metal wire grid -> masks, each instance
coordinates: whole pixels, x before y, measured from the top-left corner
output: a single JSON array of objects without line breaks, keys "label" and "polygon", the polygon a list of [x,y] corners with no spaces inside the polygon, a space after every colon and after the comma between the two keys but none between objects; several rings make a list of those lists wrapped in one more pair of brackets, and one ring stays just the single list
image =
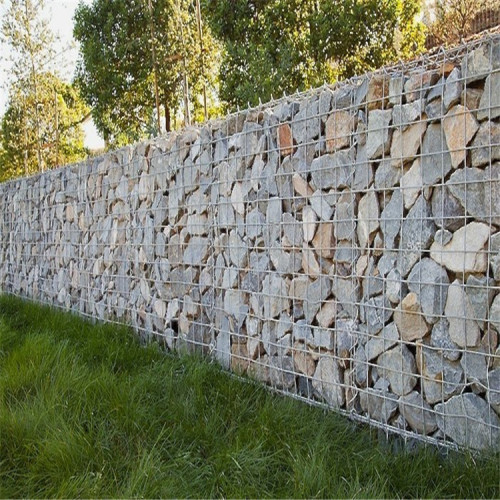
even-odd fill
[{"label": "metal wire grid", "polygon": [[[278,100],[181,133],[123,149],[81,164],[0,185],[2,195],[0,277],[4,291],[73,310],[91,318],[131,324],[146,341],[156,337],[170,349],[197,351],[213,356],[235,373],[245,372],[285,394],[330,408],[399,435],[449,446],[476,446],[474,426],[486,436],[482,443],[497,446],[498,425],[492,407],[498,412],[498,327],[491,316],[491,306],[500,289],[493,270],[500,248],[495,247],[500,223],[498,111],[493,76],[498,74],[498,37],[493,37],[337,85]],[[442,129],[446,119],[457,125],[455,148],[450,146],[444,132],[426,154],[423,143],[430,128]],[[476,51],[483,50],[491,75],[471,81],[463,74]],[[459,346],[438,334],[451,322],[466,335],[478,331],[474,346]],[[467,394],[483,402],[471,411],[448,410],[444,404],[454,396]],[[470,224],[482,224],[489,230],[485,243],[476,248],[466,232],[477,237]],[[410,322],[396,326],[394,318],[410,295],[419,305],[409,303]],[[459,94],[445,107],[446,84],[452,74]],[[450,211],[448,190],[461,193],[462,206]],[[411,329],[417,324],[427,331],[420,337],[409,339],[401,325]],[[462,248],[448,248],[444,242],[463,231]],[[434,292],[431,310],[422,310],[422,293]],[[423,166],[431,161],[438,165],[436,178],[428,178]],[[366,153],[368,141],[382,142],[382,151]],[[464,430],[457,440],[447,430],[447,422]],[[437,274],[423,275],[423,266],[432,260]],[[446,311],[450,289],[459,305]],[[484,302],[470,303],[475,290]],[[375,79],[378,91],[370,95]],[[450,169],[448,154],[456,164]]]}]

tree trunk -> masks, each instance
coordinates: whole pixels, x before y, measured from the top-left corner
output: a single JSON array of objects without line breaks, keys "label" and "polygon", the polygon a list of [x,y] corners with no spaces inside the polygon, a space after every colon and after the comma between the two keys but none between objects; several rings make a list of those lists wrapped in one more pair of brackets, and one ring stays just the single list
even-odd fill
[{"label": "tree trunk", "polygon": [[171,130],[171,117],[170,108],[166,103],[164,104],[165,110],[165,126],[166,132],[170,132]]}]

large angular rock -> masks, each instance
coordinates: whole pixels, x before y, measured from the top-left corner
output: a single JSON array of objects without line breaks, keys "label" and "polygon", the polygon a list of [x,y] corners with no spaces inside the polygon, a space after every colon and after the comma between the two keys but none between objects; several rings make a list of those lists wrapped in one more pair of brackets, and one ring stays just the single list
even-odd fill
[{"label": "large angular rock", "polygon": [[489,121],[482,123],[470,147],[471,151],[471,163],[473,167],[480,167],[494,162],[500,160],[500,123]]},{"label": "large angular rock", "polygon": [[479,108],[477,114],[477,119],[482,120],[487,118],[491,120],[500,117],[500,73],[498,72],[491,73],[486,79],[484,90],[479,104]]},{"label": "large angular rock", "polygon": [[357,203],[356,202],[356,194],[350,191],[344,191],[337,202],[334,217],[334,233],[337,240],[354,240],[356,233],[356,215],[355,217]]},{"label": "large angular rock", "polygon": [[490,309],[490,323],[494,326],[496,330],[500,332],[500,295],[499,293],[494,299]]},{"label": "large angular rock", "polygon": [[313,97],[302,103],[299,112],[294,116],[291,124],[293,137],[299,145],[308,143],[317,137],[318,137],[321,131],[321,120],[319,116],[319,105],[317,97]]},{"label": "large angular rock", "polygon": [[302,247],[304,237],[303,233],[302,224],[295,219],[290,213],[286,212],[282,216],[282,221],[283,233],[289,246],[296,247]]},{"label": "large angular rock", "polygon": [[394,321],[396,324],[401,337],[404,341],[409,342],[422,339],[429,331],[429,326],[424,319],[417,294],[411,292],[403,299],[399,307],[394,312]]},{"label": "large angular rock", "polygon": [[491,71],[500,67],[500,43],[496,40],[492,40],[468,53],[463,59],[461,65],[461,74],[467,85],[468,85],[472,82],[485,78]]},{"label": "large angular rock", "polygon": [[413,355],[405,345],[401,344],[381,354],[377,359],[377,366],[380,376],[388,380],[392,391],[399,396],[403,396],[410,393],[417,383],[415,359]]},{"label": "large angular rock", "polygon": [[425,121],[421,121],[409,126],[406,130],[402,131],[398,130],[394,132],[391,145],[390,154],[392,160],[392,164],[396,166],[400,166],[414,159],[421,145],[423,135],[427,128],[427,124]]},{"label": "large angular rock", "polygon": [[431,201],[433,219],[436,225],[442,228],[450,231],[454,231],[466,224],[465,211],[459,200],[454,196],[451,193],[448,185],[438,185],[433,188],[433,193]]},{"label": "large angular rock", "polygon": [[442,121],[448,148],[451,155],[451,162],[453,169],[465,160],[467,152],[467,146],[479,128],[479,125],[470,111],[465,107],[461,105],[456,105],[445,116]]},{"label": "large angular rock", "polygon": [[398,399],[396,395],[386,390],[367,388],[360,392],[360,403],[362,410],[375,420],[386,424],[396,413],[398,406]]},{"label": "large angular rock", "polygon": [[484,329],[486,321],[488,317],[488,312],[493,298],[495,294],[494,284],[494,280],[486,276],[478,277],[471,275],[467,278],[466,289],[466,293],[470,303],[474,312],[474,318],[479,324],[480,328]]},{"label": "large angular rock", "polygon": [[361,199],[358,206],[358,219],[357,232],[359,244],[362,249],[367,247],[372,242],[372,237],[379,226],[379,206],[377,194],[374,189],[370,189]]},{"label": "large angular rock", "polygon": [[486,398],[489,403],[498,415],[500,415],[500,369],[495,369],[490,371],[488,375],[487,385],[488,389],[486,394]]},{"label": "large angular rock", "polygon": [[419,392],[414,391],[409,394],[400,398],[398,406],[400,412],[413,430],[417,433],[427,435],[433,432],[437,429],[437,425],[435,413],[428,403],[423,398]]},{"label": "large angular rock", "polygon": [[380,224],[382,232],[384,236],[384,245],[386,249],[391,249],[395,248],[395,240],[400,231],[401,225],[403,218],[403,198],[401,189],[396,189],[393,193],[391,199],[384,208],[380,217]]},{"label": "large angular rock", "polygon": [[274,274],[269,274],[264,278],[262,288],[265,318],[269,319],[277,317],[284,311],[288,311],[290,307],[290,302],[288,296],[288,288],[286,282],[278,276]]},{"label": "large angular rock", "polygon": [[428,127],[423,140],[421,155],[421,161],[422,181],[425,186],[430,186],[443,181],[446,176],[452,169],[452,162],[450,152],[448,148],[444,131],[442,125],[438,123],[431,123]]},{"label": "large angular rock", "polygon": [[429,323],[435,323],[442,315],[445,307],[449,282],[448,276],[444,268],[431,259],[427,258],[422,258],[412,269],[408,277],[408,289],[412,292],[416,293],[426,321]]},{"label": "large angular rock", "polygon": [[478,346],[480,339],[480,331],[478,323],[474,318],[474,310],[467,295],[465,294],[463,286],[457,279],[448,287],[448,294],[445,309],[445,315],[449,323],[449,331],[450,337],[459,347],[473,347]]},{"label": "large angular rock", "polygon": [[478,222],[472,222],[454,232],[450,242],[443,246],[435,240],[430,249],[431,257],[434,261],[444,266],[451,271],[457,273],[484,273],[487,268],[487,256],[484,249],[490,235],[490,229],[488,225]]},{"label": "large angular rock", "polygon": [[207,256],[209,247],[208,238],[198,237],[199,236],[191,238],[189,242],[183,257],[183,262],[188,265],[194,266],[198,266],[204,263]]},{"label": "large angular rock", "polygon": [[430,205],[423,196],[420,196],[402,223],[397,267],[403,277],[407,276],[413,266],[419,259],[422,251],[428,249],[436,229],[431,214],[431,209]]},{"label": "large angular rock", "polygon": [[460,348],[451,339],[449,333],[449,323],[446,318],[442,318],[436,323],[435,323],[432,329],[430,341],[431,346],[436,348],[445,358],[451,361],[455,361],[459,359],[461,352]]},{"label": "large angular rock", "polygon": [[368,117],[368,124],[366,150],[368,160],[378,158],[389,152],[391,140],[391,130],[389,126],[392,116],[392,110],[374,110],[369,112]]},{"label": "large angular rock", "polygon": [[328,203],[324,194],[321,190],[316,190],[311,196],[309,200],[310,205],[315,212],[321,220],[325,221],[329,221],[333,214],[334,208]]},{"label": "large angular rock", "polygon": [[366,360],[370,361],[374,359],[384,352],[393,347],[399,339],[399,334],[394,321],[383,328],[381,332],[369,339],[364,348]]},{"label": "large angular rock", "polygon": [[[357,279],[353,278],[342,278],[338,276],[334,276],[332,282],[332,292],[337,300],[338,304],[352,319],[356,319],[359,313],[358,306],[360,299],[360,287]],[[500,299],[499,304],[500,306]]]},{"label": "large angular rock", "polygon": [[313,378],[312,384],[314,389],[318,396],[322,398],[330,405],[335,408],[341,408],[345,402],[345,398],[343,384],[343,373],[335,359],[330,356],[324,355],[319,359]]},{"label": "large angular rock", "polygon": [[311,175],[313,183],[317,189],[327,190],[332,188],[336,190],[343,187],[349,187],[352,183],[352,165],[354,164],[353,151],[340,151],[336,153],[323,155],[313,160],[311,164]]},{"label": "large angular rock", "polygon": [[409,170],[401,177],[400,184],[403,196],[405,208],[408,209],[414,204],[421,192],[423,183],[422,180],[421,161],[418,157],[412,164]]},{"label": "large angular rock", "polygon": [[282,156],[287,156],[293,154],[294,150],[292,132],[290,125],[287,123],[283,123],[278,127],[277,132],[277,137],[278,147]]},{"label": "large angular rock", "polygon": [[445,403],[438,404],[435,408],[438,428],[447,436],[457,443],[458,445],[479,450],[490,449],[497,450],[500,444],[500,420],[493,410],[485,400],[475,394],[469,393],[455,396]]},{"label": "large angular rock", "polygon": [[339,149],[347,148],[351,145],[352,135],[356,126],[356,117],[347,111],[334,111],[328,118],[325,125],[326,147],[327,152],[333,152]]},{"label": "large angular rock", "polygon": [[459,363],[450,361],[444,358],[442,354],[433,348],[429,348],[427,345],[417,344],[417,352],[416,359],[419,373],[422,375],[421,381],[425,398],[428,403],[433,404],[447,400],[452,396],[462,391],[464,387],[464,375],[463,370]]},{"label": "large angular rock", "polygon": [[467,168],[460,169],[454,172],[447,184],[449,190],[461,204],[468,214],[480,221],[489,222],[496,224],[500,224],[500,163],[496,163],[483,170],[475,168]]},{"label": "large angular rock", "polygon": [[303,305],[305,317],[308,324],[311,324],[320,308],[322,303],[329,295],[331,291],[331,282],[326,276],[321,276],[309,284],[305,290],[304,303]]},{"label": "large angular rock", "polygon": [[378,296],[363,302],[361,306],[361,319],[366,323],[369,334],[376,334],[384,327],[385,323],[389,320],[393,313],[392,308],[388,300],[385,296]]}]

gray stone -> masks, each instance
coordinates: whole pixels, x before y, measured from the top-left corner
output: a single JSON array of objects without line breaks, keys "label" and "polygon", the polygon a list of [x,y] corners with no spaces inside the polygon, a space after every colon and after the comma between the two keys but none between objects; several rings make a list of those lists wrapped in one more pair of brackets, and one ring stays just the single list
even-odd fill
[{"label": "gray stone", "polygon": [[437,427],[436,417],[433,410],[427,402],[423,398],[419,392],[414,391],[409,394],[400,398],[399,401],[399,410],[410,426],[416,433],[427,435],[435,431]]},{"label": "gray stone", "polygon": [[461,352],[459,346],[452,341],[449,334],[449,323],[446,318],[442,318],[437,322],[435,323],[432,329],[430,340],[431,346],[437,348],[442,355],[447,359],[451,361],[455,361],[459,359]]},{"label": "gray stone", "polygon": [[229,248],[229,255],[232,263],[239,269],[241,269],[245,267],[248,261],[248,248],[241,238],[235,230],[230,232],[228,244]]},{"label": "gray stone", "polygon": [[373,233],[379,228],[379,207],[377,194],[374,189],[370,189],[361,199],[358,206],[358,220],[357,231],[358,239],[361,249],[366,248],[371,242]]},{"label": "gray stone", "polygon": [[428,126],[422,142],[421,163],[422,181],[424,186],[429,186],[443,181],[447,174],[451,171],[452,165],[450,152],[449,152],[443,128],[441,124],[433,123]]},{"label": "gray stone", "polygon": [[382,353],[377,359],[377,368],[380,376],[388,380],[393,393],[401,396],[405,395],[411,392],[417,383],[415,359],[409,349],[403,344]]},{"label": "gray stone", "polygon": [[429,404],[445,401],[454,395],[461,392],[464,388],[464,375],[463,370],[459,363],[447,360],[441,353],[426,345],[417,345],[417,364],[419,372],[422,376],[421,381],[425,398]]},{"label": "gray stone", "polygon": [[227,323],[226,328],[221,328],[217,336],[215,352],[215,356],[218,361],[227,371],[230,367],[231,361],[231,337],[229,329],[229,325]]},{"label": "gray stone", "polygon": [[417,294],[424,315],[427,322],[434,323],[442,316],[446,303],[449,280],[446,270],[431,259],[427,258],[422,258],[412,269],[408,277],[408,289]]},{"label": "gray stone", "polygon": [[309,199],[310,205],[315,212],[321,220],[326,221],[330,221],[333,214],[334,209],[328,204],[322,191],[318,190],[313,193]]},{"label": "gray stone", "polygon": [[391,322],[381,330],[381,332],[369,339],[364,348],[366,359],[370,361],[378,357],[379,355],[393,347],[399,341],[399,334],[394,322]]},{"label": "gray stone", "polygon": [[472,168],[468,167],[460,169],[453,173],[447,185],[451,193],[457,198],[468,214],[480,221],[489,222],[496,224],[500,224],[500,163],[496,163],[491,166],[487,166],[484,171],[476,168]]},{"label": "gray stone", "polygon": [[[334,330],[325,328],[313,327],[313,340],[310,346],[316,349],[322,349],[333,350],[335,345],[335,335]],[[338,335],[342,332],[336,331],[337,338],[338,340]]]},{"label": "gray stone", "polygon": [[341,408],[345,402],[344,390],[342,386],[343,384],[343,373],[335,359],[330,356],[324,355],[319,360],[313,378],[312,385],[317,395],[325,400],[330,405],[335,408]]},{"label": "gray stone", "polygon": [[481,167],[500,160],[500,123],[488,121],[482,123],[470,147],[471,151],[471,163],[473,167]]},{"label": "gray stone", "polygon": [[462,77],[467,85],[471,83],[487,76],[491,71],[500,67],[500,43],[496,40],[492,40],[487,43],[468,53],[463,59],[461,65],[461,71]]},{"label": "gray stone", "polygon": [[481,329],[485,329],[485,323],[488,317],[488,312],[495,293],[495,284],[494,280],[486,276],[478,277],[471,275],[467,278],[466,289],[466,293],[470,303],[474,312],[474,317]]},{"label": "gray stone", "polygon": [[392,315],[392,308],[389,302],[385,296],[378,296],[365,301],[361,305],[361,317],[368,327],[368,332],[371,334],[376,334],[381,330]]},{"label": "gray stone", "polygon": [[433,193],[431,201],[433,219],[436,225],[446,230],[454,231],[466,224],[465,211],[459,200],[452,195],[448,186],[446,185],[442,186],[438,185],[433,188]]},{"label": "gray stone", "polygon": [[295,219],[290,213],[286,212],[282,214],[282,221],[283,233],[287,240],[289,245],[293,247],[302,247],[304,237],[303,233],[302,224]]},{"label": "gray stone", "polygon": [[389,273],[386,278],[385,285],[385,292],[387,297],[392,304],[398,304],[407,293],[407,285],[401,277],[400,272],[396,269],[392,269]]},{"label": "gray stone", "polygon": [[423,196],[420,196],[408,213],[402,223],[399,248],[400,252],[398,256],[397,267],[403,277],[407,276],[413,266],[419,259],[422,251],[428,249],[436,229],[431,214],[431,209],[430,205]]},{"label": "gray stone", "polygon": [[305,292],[304,302],[303,307],[306,321],[311,325],[320,307],[322,302],[327,299],[331,291],[331,282],[326,276],[320,276],[308,285]]},{"label": "gray stone", "polygon": [[474,350],[465,350],[462,355],[460,362],[463,369],[466,380],[468,383],[477,384],[482,388],[481,392],[485,391],[488,377],[488,354],[481,349]]},{"label": "gray stone", "polygon": [[434,237],[434,241],[438,243],[440,245],[445,245],[449,243],[451,241],[453,234],[449,231],[445,229],[438,229],[435,234]]},{"label": "gray stone", "polygon": [[354,162],[353,154],[354,150],[348,151],[340,151],[336,153],[323,155],[313,160],[311,164],[311,174],[312,180],[316,188],[326,190],[332,188],[337,190],[342,187],[349,187],[352,183],[352,166]]},{"label": "gray stone", "polygon": [[266,220],[264,215],[256,208],[248,213],[246,219],[246,233],[249,238],[253,239],[262,235],[264,227],[266,224]]},{"label": "gray stone", "polygon": [[355,237],[356,233],[356,215],[355,217],[357,203],[355,194],[350,191],[344,191],[342,194],[337,203],[334,218],[334,233],[337,240],[348,240],[352,241]]},{"label": "gray stone", "polygon": [[358,315],[358,306],[360,299],[360,287],[358,281],[354,278],[342,278],[337,275],[333,277],[332,284],[332,292],[337,300],[338,304],[352,319],[356,319]]},{"label": "gray stone", "polygon": [[411,125],[402,132],[397,128],[394,132],[390,151],[391,161],[392,165],[397,168],[402,169],[403,165],[408,163],[414,160],[420,148],[423,134],[425,133],[427,126],[427,121],[421,121]]},{"label": "gray stone", "polygon": [[269,199],[267,203],[266,218],[266,225],[264,229],[264,233],[267,245],[267,246],[271,246],[274,241],[278,240],[281,234],[281,230],[280,226],[282,215],[282,200],[276,197],[274,197]]},{"label": "gray stone", "polygon": [[425,70],[412,73],[405,83],[404,89],[407,102],[411,102],[420,99],[422,100],[428,93],[430,88],[436,83],[439,78],[439,73],[423,69]]},{"label": "gray stone", "polygon": [[295,376],[293,360],[291,356],[272,356],[269,360],[269,381],[272,386],[282,389],[292,389],[295,384]]},{"label": "gray stone", "polygon": [[394,127],[398,127],[403,130],[408,127],[411,123],[421,119],[422,111],[422,101],[418,100],[407,104],[396,104],[393,109],[392,124]]},{"label": "gray stone", "polygon": [[306,320],[297,320],[293,325],[293,338],[294,342],[297,341],[302,341],[311,345],[314,341],[312,330],[312,328]]},{"label": "gray stone", "polygon": [[480,450],[491,448],[495,450],[498,449],[500,442],[500,420],[493,410],[483,398],[471,393],[454,396],[445,403],[437,404],[435,409],[438,427],[445,435],[449,437],[459,445]]},{"label": "gray stone", "polygon": [[486,398],[490,405],[495,410],[498,415],[500,415],[500,369],[496,369],[489,372],[488,374]]},{"label": "gray stone", "polygon": [[389,81],[389,102],[395,106],[403,102],[404,102],[404,95],[403,93],[404,89],[405,77],[401,75],[393,75]]},{"label": "gray stone", "polygon": [[369,112],[368,117],[368,125],[366,150],[368,159],[378,158],[389,152],[391,135],[391,130],[389,126],[392,116],[392,110],[374,110]]},{"label": "gray stone", "polygon": [[353,180],[352,189],[357,191],[366,190],[370,186],[373,181],[374,177],[374,172],[373,168],[372,163],[367,160],[366,153],[366,147],[358,145],[357,149],[357,153],[356,160],[354,166],[354,176]]},{"label": "gray stone", "polygon": [[494,326],[496,330],[500,332],[500,295],[499,293],[494,299],[490,309],[490,323]]},{"label": "gray stone", "polygon": [[288,298],[288,288],[286,282],[281,278],[275,274],[265,275],[263,282],[262,290],[264,306],[264,313],[266,319],[274,318],[278,316],[284,311],[288,311],[290,308],[290,302]]},{"label": "gray stone", "polygon": [[461,70],[457,67],[452,70],[446,81],[444,93],[443,102],[446,111],[451,107],[451,106],[460,102],[461,95],[463,90],[463,82],[461,76]]},{"label": "gray stone", "polygon": [[329,89],[324,89],[319,96],[319,113],[321,117],[323,122],[325,122],[327,118],[327,115],[330,111],[332,106],[333,92]]},{"label": "gray stone", "polygon": [[386,249],[391,249],[395,248],[395,239],[399,234],[403,217],[403,197],[400,189],[395,189],[390,200],[386,205],[380,217],[380,225],[384,238],[384,245]]},{"label": "gray stone", "polygon": [[467,154],[467,147],[470,142],[479,128],[479,124],[471,112],[464,106],[458,104],[451,109],[442,120],[444,130],[448,148],[450,152],[452,167],[455,168],[465,161]]},{"label": "gray stone", "polygon": [[362,410],[375,420],[386,424],[395,414],[398,408],[398,397],[392,393],[387,391],[369,388],[367,388],[360,392],[360,403]]},{"label": "gray stone", "polygon": [[377,190],[388,190],[395,186],[400,180],[402,174],[402,170],[401,165],[396,164],[390,159],[388,158],[381,161],[379,165],[375,171],[375,178],[374,185]]},{"label": "gray stone", "polygon": [[301,104],[300,110],[294,117],[291,124],[293,137],[298,144],[304,144],[309,142],[320,135],[321,127],[321,121],[319,117],[319,104],[316,96]]},{"label": "gray stone", "polygon": [[206,238],[196,236],[191,238],[186,249],[184,254],[183,261],[186,265],[197,266],[202,265],[205,261],[208,255],[208,251],[209,245],[207,238]]},{"label": "gray stone", "polygon": [[437,98],[443,98],[444,94],[445,77],[443,76],[433,85],[431,87],[429,92],[427,96],[427,102],[430,102]]}]

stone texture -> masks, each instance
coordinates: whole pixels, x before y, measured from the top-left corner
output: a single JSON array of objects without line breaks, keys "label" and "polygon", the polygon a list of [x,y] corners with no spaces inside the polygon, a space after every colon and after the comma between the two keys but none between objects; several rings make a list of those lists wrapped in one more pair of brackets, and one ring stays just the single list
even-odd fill
[{"label": "stone texture", "polygon": [[381,354],[377,359],[377,365],[380,376],[388,380],[393,393],[402,396],[410,393],[417,383],[415,359],[407,347],[403,344],[391,349]]},{"label": "stone texture", "polygon": [[400,305],[394,312],[394,321],[397,327],[401,337],[404,341],[409,342],[421,339],[429,332],[429,326],[424,319],[417,294],[412,292],[405,296]]},{"label": "stone texture", "polygon": [[389,126],[392,116],[392,110],[373,110],[368,113],[368,122],[367,137],[366,152],[368,160],[378,158],[389,152],[391,135]]},{"label": "stone texture", "polygon": [[488,403],[478,396],[474,394],[469,393],[455,396],[445,403],[438,404],[435,408],[436,413],[437,425],[441,431],[459,445],[480,450],[491,448],[496,450],[500,442],[500,420]]},{"label": "stone texture", "polygon": [[431,185],[443,181],[446,176],[452,169],[452,161],[450,152],[447,145],[444,129],[440,123],[433,123],[428,126],[422,143],[421,160],[422,181],[425,186]]},{"label": "stone texture", "polygon": [[277,130],[277,134],[278,148],[280,149],[280,153],[284,156],[290,155],[294,152],[292,132],[290,125],[288,123],[284,123],[279,126]]},{"label": "stone texture", "polygon": [[435,431],[437,427],[436,417],[431,407],[423,398],[421,394],[416,391],[414,391],[400,398],[398,404],[400,412],[413,430],[417,433],[427,435]]},{"label": "stone texture", "polygon": [[381,332],[369,339],[364,348],[366,360],[370,361],[378,357],[379,355],[393,347],[399,341],[399,334],[394,321],[383,328]]},{"label": "stone texture", "polygon": [[334,111],[328,118],[325,126],[326,148],[327,152],[333,152],[337,150],[349,147],[352,140],[351,136],[356,126],[356,117],[345,111]]},{"label": "stone texture", "polygon": [[372,189],[360,199],[358,207],[358,221],[357,230],[358,240],[361,248],[365,248],[371,243],[374,232],[379,228],[379,207],[377,193]]},{"label": "stone texture", "polygon": [[335,408],[339,408],[344,404],[345,400],[344,390],[342,386],[343,380],[342,371],[339,367],[337,361],[333,358],[329,356],[323,356],[318,362],[313,378],[312,384],[314,389],[318,396],[322,398],[330,405]]},{"label": "stone texture", "polygon": [[492,162],[500,160],[500,123],[488,121],[482,123],[474,139],[471,144],[471,165],[474,167],[481,167],[485,165],[488,165]]}]

